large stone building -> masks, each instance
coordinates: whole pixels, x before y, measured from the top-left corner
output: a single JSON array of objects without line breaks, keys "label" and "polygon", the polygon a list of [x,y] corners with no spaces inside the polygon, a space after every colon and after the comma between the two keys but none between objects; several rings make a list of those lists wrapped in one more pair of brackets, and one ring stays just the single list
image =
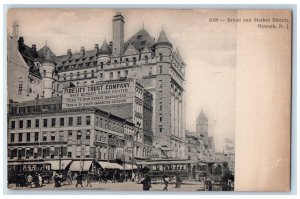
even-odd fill
[{"label": "large stone building", "polygon": [[125,20],[121,13],[117,13],[113,18],[113,41],[107,43],[105,38],[100,48],[97,43],[92,50],[86,50],[82,47],[79,53],[73,53],[70,48],[65,55],[56,56],[49,47],[45,46],[38,50],[34,43],[31,48],[25,44],[24,38],[18,36],[18,24],[14,22],[12,35],[8,39],[8,99],[16,102],[63,96],[65,89],[74,87],[79,88],[102,84],[102,82],[121,81],[132,78],[134,82],[134,100],[130,103],[113,103],[105,106],[101,105],[95,107],[110,113],[133,123],[142,136],[144,145],[153,146],[160,150],[159,157],[164,158],[185,158],[185,92],[184,88],[185,76],[185,65],[178,50],[174,50],[164,30],[162,30],[157,41],[143,28],[126,41],[124,38]]}]

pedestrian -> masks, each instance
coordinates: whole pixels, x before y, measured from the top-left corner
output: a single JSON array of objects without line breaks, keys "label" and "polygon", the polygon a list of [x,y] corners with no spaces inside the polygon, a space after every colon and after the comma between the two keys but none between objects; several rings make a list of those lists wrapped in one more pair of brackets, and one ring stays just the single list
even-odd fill
[{"label": "pedestrian", "polygon": [[180,188],[182,183],[182,181],[180,177],[178,171],[176,174],[176,188]]},{"label": "pedestrian", "polygon": [[60,188],[61,186],[61,184],[59,176],[57,173],[54,173],[54,188]]},{"label": "pedestrian", "polygon": [[21,176],[20,173],[17,173],[15,177],[16,187],[20,187],[20,183],[21,185],[20,180]]},{"label": "pedestrian", "polygon": [[41,174],[38,174],[38,182],[40,187],[42,187],[43,178],[42,178]]},{"label": "pedestrian", "polygon": [[143,190],[145,191],[149,191],[152,186],[151,185],[151,179],[149,175],[147,174],[146,173],[145,179],[140,182],[143,184]]},{"label": "pedestrian", "polygon": [[164,186],[163,191],[168,191],[168,189],[169,177],[165,174],[164,173],[163,180],[165,187]]},{"label": "pedestrian", "polygon": [[83,182],[83,177],[81,172],[77,175],[76,180],[77,180],[76,187],[76,189],[78,185],[81,185],[82,188],[83,186],[82,182],[83,184],[82,180]]},{"label": "pedestrian", "polygon": [[27,177],[27,186],[31,185],[30,186],[32,189],[33,185],[33,178],[31,174],[29,172],[29,175]]},{"label": "pedestrian", "polygon": [[131,181],[134,182],[135,180],[135,174],[136,173],[132,172],[132,177]]},{"label": "pedestrian", "polygon": [[87,173],[86,180],[87,178],[87,184],[86,186],[87,188],[90,184],[90,187],[92,187],[91,180],[92,182],[92,175],[90,171]]},{"label": "pedestrian", "polygon": [[70,170],[67,172],[67,180],[68,184],[72,184],[72,174]]}]

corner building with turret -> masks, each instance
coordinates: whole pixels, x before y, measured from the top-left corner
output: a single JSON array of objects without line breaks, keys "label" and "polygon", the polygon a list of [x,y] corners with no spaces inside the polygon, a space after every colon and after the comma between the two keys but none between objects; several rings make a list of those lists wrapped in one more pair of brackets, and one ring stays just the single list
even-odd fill
[{"label": "corner building with turret", "polygon": [[[89,86],[109,82],[123,81],[127,79],[134,79],[135,85],[134,95],[139,96],[133,99],[133,106],[130,110],[131,115],[124,116],[128,109],[127,105],[123,104],[113,104],[110,106],[102,106],[97,108],[112,113],[131,122],[141,129],[144,138],[143,142],[153,146],[157,150],[152,150],[152,153],[158,152],[160,158],[186,158],[185,147],[185,64],[178,50],[175,49],[164,30],[161,31],[157,40],[149,34],[144,27],[126,41],[125,40],[125,19],[121,13],[116,13],[112,21],[113,34],[112,36],[113,40],[108,43],[104,37],[101,46],[97,44],[90,50],[86,50],[82,46],[79,52],[73,52],[69,48],[64,55],[57,56],[46,46],[36,52],[36,56],[31,59],[36,49],[35,44],[31,48],[25,45],[23,51],[20,50],[20,47],[24,41],[19,39],[19,50],[22,54],[23,58],[28,57],[28,63],[22,63],[25,67],[24,71],[29,70],[31,75],[35,78],[34,81],[28,80],[22,86],[26,85],[26,99],[30,100],[41,97],[48,98],[62,96],[64,88]],[[25,80],[12,79],[12,81],[18,81],[9,89],[19,91],[20,82]],[[8,97],[14,101],[16,93]],[[16,36],[13,34],[11,41],[17,40]],[[32,82],[38,82],[36,87],[32,87]],[[143,117],[152,117],[150,122]],[[12,45],[11,49],[18,48],[17,46]],[[41,57],[41,61],[35,61]],[[23,52],[29,52],[28,55]]]}]

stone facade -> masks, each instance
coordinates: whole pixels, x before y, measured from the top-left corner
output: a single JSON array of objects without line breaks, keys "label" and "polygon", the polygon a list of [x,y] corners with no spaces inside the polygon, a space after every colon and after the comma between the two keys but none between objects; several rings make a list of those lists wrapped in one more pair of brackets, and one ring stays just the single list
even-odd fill
[{"label": "stone facade", "polygon": [[[133,103],[133,116],[126,117],[121,114],[127,111],[122,111],[123,108],[128,109],[128,105],[121,104],[108,107],[114,114],[126,119],[131,118],[132,122],[138,127],[143,134],[148,134],[142,136],[148,144],[152,145],[161,151],[162,158],[185,158],[185,89],[185,64],[178,50],[174,49],[164,30],[161,31],[157,41],[143,28],[126,41],[124,39],[125,19],[120,12],[113,17],[113,41],[107,43],[105,38],[100,48],[97,43],[92,50],[86,50],[82,47],[79,53],[72,53],[72,49],[68,49],[66,54],[57,56],[46,46],[37,51],[35,44],[30,48],[24,44],[24,39],[18,38],[17,31],[17,26],[14,26],[13,36],[8,40],[10,40],[8,48],[10,54],[14,57],[8,60],[18,60],[20,64],[9,62],[8,67],[8,76],[15,74],[10,70],[21,71],[20,76],[25,79],[14,79],[9,77],[9,89],[8,98],[16,102],[24,100],[32,100],[38,98],[48,98],[61,96],[64,88],[72,87],[87,86],[107,81],[118,80],[132,78],[140,85],[137,92],[140,92],[140,102]],[[143,123],[149,120],[150,114],[149,110],[150,103],[144,98],[151,95],[152,100],[152,118],[144,128]],[[21,95],[17,94],[19,85],[25,81],[23,88],[30,91]],[[140,105],[142,112],[141,117],[136,117],[135,110]],[[148,104],[143,106],[144,99]],[[32,75],[27,75],[29,70]],[[22,70],[14,70],[19,67]],[[105,107],[100,107],[105,110],[108,111]],[[152,136],[152,140],[148,139]]]}]

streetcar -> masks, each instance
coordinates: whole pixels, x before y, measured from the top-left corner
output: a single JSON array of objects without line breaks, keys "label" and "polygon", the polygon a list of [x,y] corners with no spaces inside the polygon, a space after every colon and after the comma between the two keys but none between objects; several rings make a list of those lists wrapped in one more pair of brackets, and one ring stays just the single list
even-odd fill
[{"label": "streetcar", "polygon": [[153,160],[138,162],[137,164],[140,172],[142,176],[140,177],[145,177],[145,175],[149,175],[151,179],[155,181],[161,179],[165,175],[166,175],[171,179],[175,179],[176,175],[179,175],[182,180],[185,180],[190,178],[191,174],[191,165],[195,163],[189,160],[176,160],[164,159],[162,160]]}]

